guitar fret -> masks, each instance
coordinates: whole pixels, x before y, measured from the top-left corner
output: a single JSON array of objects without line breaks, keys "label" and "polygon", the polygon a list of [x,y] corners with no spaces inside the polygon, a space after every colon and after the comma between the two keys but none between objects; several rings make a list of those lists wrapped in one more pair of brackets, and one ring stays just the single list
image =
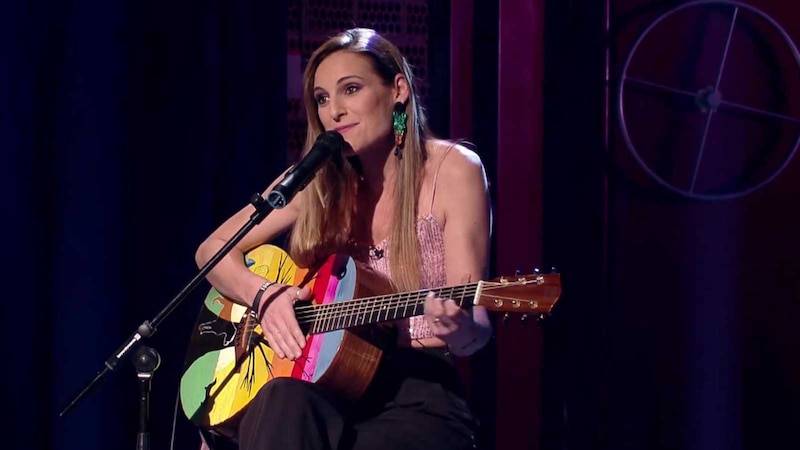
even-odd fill
[{"label": "guitar fret", "polygon": [[333,330],[333,323],[335,320],[334,308],[335,304],[328,304],[323,306],[324,310],[324,318],[322,324],[323,324],[322,328],[323,332],[328,332]]},{"label": "guitar fret", "polygon": [[351,310],[351,322],[354,326],[358,326],[359,324],[359,315],[362,305],[363,302],[359,301],[353,301],[353,306]]},{"label": "guitar fret", "polygon": [[335,316],[333,315],[333,311],[331,311],[332,307],[328,307],[328,311],[326,315],[326,318],[324,322],[324,329],[327,331],[331,331],[336,328],[333,327],[333,326],[335,322]]},{"label": "guitar fret", "polygon": [[[391,316],[391,320],[397,320],[398,316],[398,311],[396,305],[393,303],[387,306],[387,319],[389,319],[390,314]],[[400,296],[396,298],[398,299],[403,297],[401,296]]]},{"label": "guitar fret", "polygon": [[369,302],[361,300],[362,305],[361,320],[361,325],[365,325],[370,322],[368,322],[367,314],[370,312]]},{"label": "guitar fret", "polygon": [[343,303],[335,303],[332,309],[332,316],[333,318],[332,323],[333,329],[340,329],[344,328],[344,321],[345,317],[342,313],[344,309],[345,309],[347,305]]},{"label": "guitar fret", "polygon": [[355,307],[356,302],[347,302],[349,303],[348,307],[346,307],[344,312],[346,325],[348,328],[352,326],[352,322],[353,316],[352,312]]},{"label": "guitar fret", "polygon": [[344,302],[340,302],[336,304],[337,306],[335,315],[336,319],[335,321],[337,329],[346,328],[346,322],[347,316],[346,311],[348,307],[348,304]]},{"label": "guitar fret", "polygon": [[351,318],[351,323],[355,326],[359,326],[359,319],[360,311],[363,305],[363,301],[352,301],[353,305],[350,312]]},{"label": "guitar fret", "polygon": [[371,324],[376,322],[373,316],[375,313],[375,308],[376,308],[375,304],[381,301],[385,297],[381,296],[372,301],[364,304],[364,308],[369,312],[369,316],[364,323],[366,325]]},{"label": "guitar fret", "polygon": [[328,318],[326,321],[326,330],[331,331],[336,329],[336,321],[337,317],[335,313],[335,310],[334,305],[328,307]]},{"label": "guitar fret", "polygon": [[375,316],[373,324],[374,323],[379,323],[383,321],[385,319],[381,316],[383,309],[383,304],[391,297],[389,296],[385,296],[387,297],[382,297],[381,296],[380,301],[375,302],[374,306],[375,312]]},{"label": "guitar fret", "polygon": [[366,323],[366,315],[368,310],[368,306],[367,302],[362,300],[361,302],[360,300],[359,314],[361,321],[360,325],[365,325]]},{"label": "guitar fret", "polygon": [[398,316],[395,313],[393,316],[392,312],[394,308],[390,302],[388,305],[384,303],[385,304],[381,305],[381,309],[383,309],[383,320],[390,320],[389,315],[390,317],[390,314],[392,319]]},{"label": "guitar fret", "polygon": [[354,306],[352,312],[352,322],[354,326],[358,326],[363,325],[363,313],[366,303],[364,300],[356,300],[352,302]]},{"label": "guitar fret", "polygon": [[350,327],[352,322],[353,316],[353,310],[356,305],[356,302],[348,302],[342,309],[342,313],[344,317],[343,321],[345,327]]},{"label": "guitar fret", "polygon": [[354,315],[354,311],[357,306],[357,302],[352,302],[348,302],[347,301],[348,305],[345,309],[344,313],[346,318],[345,323],[348,328],[353,326]]},{"label": "guitar fret", "polygon": [[[397,320],[399,315],[400,315],[400,309],[396,304],[394,307],[394,314],[392,317],[393,320]],[[404,298],[403,297],[401,294],[400,299]]]},{"label": "guitar fret", "polygon": [[337,311],[340,307],[334,303],[327,306],[328,311],[327,316],[328,314],[328,319],[326,320],[325,327],[326,331],[332,331],[337,329],[337,322],[336,324],[338,318]]},{"label": "guitar fret", "polygon": [[358,314],[363,302],[359,301],[352,301],[352,306],[350,310],[350,320],[351,326],[358,325]]},{"label": "guitar fret", "polygon": [[320,307],[320,308],[315,309],[317,310],[317,329],[318,333],[322,333],[326,331],[325,323],[326,315],[326,311],[325,309]]}]

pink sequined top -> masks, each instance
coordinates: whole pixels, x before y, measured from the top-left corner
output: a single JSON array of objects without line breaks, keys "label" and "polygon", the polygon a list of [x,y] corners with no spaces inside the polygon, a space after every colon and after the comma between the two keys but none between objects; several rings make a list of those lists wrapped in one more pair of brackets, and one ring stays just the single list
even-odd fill
[{"label": "pink sequined top", "polygon": [[[444,286],[447,282],[444,254],[445,255],[443,231],[436,218],[430,212],[417,220],[417,235],[419,240],[421,261],[420,274],[420,289],[430,289]],[[423,316],[416,316],[399,323],[399,331],[401,339],[419,339],[433,337],[433,334]],[[388,240],[385,239],[374,247],[382,257],[378,258],[370,258],[368,263],[371,268],[391,278],[389,263],[389,251]]]},{"label": "pink sequined top", "polygon": [[[434,177],[430,203],[428,211],[416,221],[417,235],[420,248],[421,265],[420,270],[420,288],[424,290],[441,287],[447,284],[443,230],[438,221],[432,213],[438,178],[439,170],[444,159],[453,147],[451,146],[444,153],[441,158]],[[434,336],[424,316],[415,316],[401,322],[398,327],[401,340],[408,340],[429,338]],[[391,274],[389,265],[390,253],[389,239],[385,239],[373,247],[372,253],[382,255],[378,258],[370,257],[368,263],[371,268],[391,278]]]}]

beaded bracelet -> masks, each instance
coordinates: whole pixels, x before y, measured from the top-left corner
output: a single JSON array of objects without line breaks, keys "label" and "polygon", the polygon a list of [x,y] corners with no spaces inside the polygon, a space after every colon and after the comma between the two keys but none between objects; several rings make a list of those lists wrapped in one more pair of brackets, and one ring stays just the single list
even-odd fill
[{"label": "beaded bracelet", "polygon": [[276,283],[272,281],[266,281],[259,289],[254,298],[252,305],[252,310],[256,316],[256,317],[260,319],[260,302],[264,293],[267,289],[267,288],[272,285]]}]

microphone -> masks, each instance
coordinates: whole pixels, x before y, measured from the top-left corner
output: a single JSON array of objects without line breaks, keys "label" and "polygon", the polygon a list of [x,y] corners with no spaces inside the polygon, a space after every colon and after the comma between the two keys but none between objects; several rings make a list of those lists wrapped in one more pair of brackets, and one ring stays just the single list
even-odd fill
[{"label": "microphone", "polygon": [[280,209],[286,206],[298,192],[304,189],[324,163],[336,153],[341,151],[345,141],[339,132],[333,131],[326,131],[319,136],[312,147],[303,159],[289,170],[284,177],[266,196],[267,203],[274,209]]}]

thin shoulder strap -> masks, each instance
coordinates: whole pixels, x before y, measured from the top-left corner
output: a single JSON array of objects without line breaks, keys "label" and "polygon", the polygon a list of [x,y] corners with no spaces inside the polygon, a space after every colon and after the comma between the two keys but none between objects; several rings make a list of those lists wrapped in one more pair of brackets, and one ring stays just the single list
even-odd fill
[{"label": "thin shoulder strap", "polygon": [[441,157],[438,163],[434,177],[431,195],[431,199],[428,211],[429,214],[432,213],[436,190],[438,179],[439,172],[444,160],[447,155],[455,146],[455,144],[450,144]]}]

